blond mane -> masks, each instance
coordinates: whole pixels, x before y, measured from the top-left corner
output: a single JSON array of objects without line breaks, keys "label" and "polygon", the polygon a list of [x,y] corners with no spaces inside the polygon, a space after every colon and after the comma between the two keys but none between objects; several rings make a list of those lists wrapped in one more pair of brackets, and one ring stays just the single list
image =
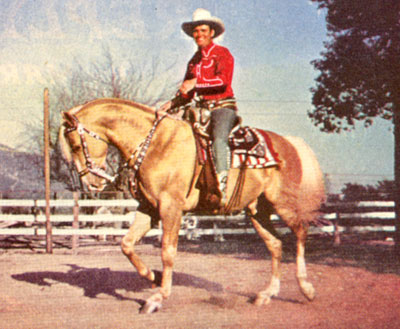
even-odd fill
[{"label": "blond mane", "polygon": [[149,113],[155,113],[155,109],[151,107],[134,101],[122,99],[114,98],[103,98],[99,99],[93,100],[81,105],[71,108],[68,112],[71,114],[75,115],[79,113],[81,111],[89,107],[94,106],[105,104],[109,104],[122,105],[139,109]]}]

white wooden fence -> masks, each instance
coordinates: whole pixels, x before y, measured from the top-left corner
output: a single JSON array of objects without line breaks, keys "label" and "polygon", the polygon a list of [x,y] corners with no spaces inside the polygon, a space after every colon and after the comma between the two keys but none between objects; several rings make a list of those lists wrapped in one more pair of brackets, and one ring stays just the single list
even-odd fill
[{"label": "white wooden fence", "polygon": [[[71,199],[65,200],[50,200],[50,206],[55,213],[49,217],[53,226],[52,235],[79,236],[120,236],[127,233],[129,225],[135,219],[135,210],[138,204],[136,200],[130,199],[84,200],[75,201]],[[393,201],[361,201],[359,202],[325,204],[325,213],[322,217],[325,222],[325,226],[310,227],[310,234],[330,233],[335,236],[335,241],[340,243],[340,234],[348,232],[386,232],[390,233],[395,231],[394,222],[395,218]],[[6,212],[7,208],[14,210],[16,209],[25,210],[26,213],[0,213],[0,235],[30,235],[41,236],[46,234],[45,224],[46,218],[42,211],[45,206],[45,200],[0,199],[0,209]],[[232,234],[252,234],[256,231],[248,225],[244,213],[234,216],[205,216],[189,215],[185,216],[180,234],[192,239],[205,235],[213,235],[216,239],[223,240],[223,235]],[[122,214],[109,213],[88,215],[79,211],[83,207],[95,208],[104,207],[114,207],[127,209],[126,213]],[[290,230],[282,224],[277,216],[273,215],[272,220],[276,221],[278,231],[284,235]],[[100,226],[100,224],[125,223],[123,228],[108,227]],[[161,229],[153,229],[145,236],[160,236]],[[91,223],[96,224],[94,228],[88,228],[81,223]],[[219,227],[224,223],[231,223],[231,227]],[[82,225],[73,225],[74,219]],[[77,213],[70,210],[74,208],[78,209]],[[200,224],[211,223],[208,227]]]},{"label": "white wooden fence", "polygon": [[356,201],[354,202],[345,202],[329,203],[325,205],[325,215],[322,217],[332,223],[330,229],[333,232],[335,240],[335,244],[339,244],[341,234],[352,233],[366,233],[377,232],[386,233],[386,237],[389,239],[393,239],[393,235],[395,231],[395,223],[396,219],[394,209],[395,205],[394,201]]},{"label": "white wooden fence", "polygon": [[[0,201],[0,207],[19,208],[26,208],[30,209],[29,213],[21,214],[0,214],[0,235],[45,235],[46,233],[43,225],[46,221],[46,217],[42,210],[45,206],[45,200],[36,200],[4,199]],[[85,200],[79,200],[77,205],[73,199],[61,200],[50,200],[50,208],[62,208],[71,209],[74,207],[82,208],[83,207],[95,207],[93,208],[108,207],[131,208],[134,210],[124,214],[93,214],[89,215],[79,213],[79,222],[92,223],[117,223],[126,222],[131,223],[134,219],[134,211],[138,204],[136,200],[132,199]],[[53,228],[52,235],[124,235],[127,231],[126,229],[104,228],[98,228],[92,229],[65,227],[61,228]],[[53,224],[68,223],[73,223],[74,219],[74,215],[70,210],[65,213],[59,214],[51,214],[50,219]],[[15,228],[13,226],[19,223],[24,223],[24,226]]]}]

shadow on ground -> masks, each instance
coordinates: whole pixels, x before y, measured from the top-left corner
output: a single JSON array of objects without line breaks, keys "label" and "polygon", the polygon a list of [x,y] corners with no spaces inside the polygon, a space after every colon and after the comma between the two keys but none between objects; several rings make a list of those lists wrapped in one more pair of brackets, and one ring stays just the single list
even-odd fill
[{"label": "shadow on ground", "polygon": [[[362,268],[377,273],[391,273],[400,275],[400,258],[395,253],[393,244],[388,244],[370,237],[362,236],[347,236],[342,238],[342,244],[335,245],[331,236],[323,235],[317,236],[309,236],[306,245],[306,262],[309,264],[315,264],[326,265],[335,267],[342,266],[348,266]],[[257,259],[263,260],[270,259],[270,254],[261,239],[257,236],[246,235],[241,239],[228,239],[223,242],[191,242],[185,241],[179,245],[179,250],[184,251],[205,254],[237,255],[238,258]],[[290,234],[282,237],[283,247],[283,262],[288,263],[295,262],[296,250],[296,240],[294,236]]]},{"label": "shadow on ground", "polygon": [[336,245],[331,241],[327,242],[326,240],[313,238],[309,243],[307,247],[307,259],[309,263],[313,263],[332,266],[348,266],[362,268],[375,273],[390,273],[400,275],[400,257],[395,252],[393,244],[386,244],[378,240],[359,239],[359,237],[353,237],[349,236],[341,240],[341,245]]},{"label": "shadow on ground", "polygon": [[[309,235],[306,246],[306,260],[308,264],[318,264],[336,267],[341,266],[348,266],[362,268],[377,273],[391,273],[400,275],[400,257],[395,254],[393,243],[385,243],[385,237],[374,234],[352,235],[343,235],[341,245],[335,245],[331,235]],[[192,241],[181,238],[178,248],[178,252],[186,252],[202,254],[227,255],[243,259],[263,260],[270,259],[270,254],[259,236],[246,234],[241,236],[226,236],[224,241],[216,242],[210,237],[203,238],[198,241]],[[283,262],[288,263],[295,262],[296,248],[296,240],[292,233],[282,236],[283,248]],[[27,249],[33,244],[42,243],[34,248],[29,248],[33,251],[44,249],[43,239],[39,241],[27,239],[15,241],[7,240],[7,247],[0,244],[0,248],[11,249]],[[127,272],[126,277],[122,274],[123,279],[128,281],[127,287],[134,287],[139,282],[147,288],[148,284],[135,273]],[[108,245],[119,245],[119,241],[107,241],[101,242],[93,241],[84,246],[82,242],[82,248],[95,248]],[[159,254],[160,242],[155,238],[145,238],[144,244],[149,244],[155,246],[154,255]],[[91,269],[72,268],[69,272],[71,276],[77,274],[82,275]],[[66,243],[58,243],[55,248],[65,249]],[[102,269],[92,269],[100,273]],[[178,281],[183,278],[178,274]],[[31,244],[27,247],[26,240]]]},{"label": "shadow on ground", "polygon": [[[130,300],[141,301],[123,296],[119,291],[124,290],[128,292],[140,292],[151,287],[151,283],[141,277],[136,272],[120,271],[114,271],[107,268],[88,268],[79,266],[72,264],[66,264],[71,268],[66,272],[53,272],[51,271],[29,272],[11,275],[13,279],[41,286],[51,286],[57,283],[65,283],[71,286],[82,288],[84,292],[84,296],[91,298],[97,298],[98,295],[105,294],[113,297],[119,300]],[[178,272],[174,272],[173,285],[200,288],[214,293],[223,291],[223,287],[219,284],[207,280],[196,276]]]}]

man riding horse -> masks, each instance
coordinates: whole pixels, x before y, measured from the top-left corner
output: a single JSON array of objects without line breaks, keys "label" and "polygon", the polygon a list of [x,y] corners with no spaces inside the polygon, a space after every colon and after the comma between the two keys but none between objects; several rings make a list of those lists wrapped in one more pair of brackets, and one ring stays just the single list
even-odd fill
[{"label": "man riding horse", "polygon": [[193,38],[198,47],[197,51],[189,62],[183,82],[175,97],[160,107],[159,111],[168,111],[185,105],[195,98],[201,108],[208,108],[211,112],[211,130],[212,146],[218,183],[221,194],[221,205],[226,204],[226,194],[227,178],[230,165],[230,155],[228,143],[229,134],[237,121],[237,109],[233,91],[231,86],[234,67],[234,59],[228,49],[214,43],[213,39],[223,34],[225,30],[223,22],[218,18],[211,16],[210,12],[204,9],[197,9],[193,14],[193,21],[182,23],[182,28],[185,33]]},{"label": "man riding horse", "polygon": [[[105,172],[109,145],[115,146],[121,153],[126,161],[125,167],[130,169],[131,192],[140,191],[141,202],[129,231],[121,241],[122,250],[141,276],[147,279],[154,285],[161,285],[147,300],[141,311],[147,314],[159,310],[172,291],[173,268],[177,250],[183,213],[197,210],[207,189],[201,184],[197,184],[202,166],[198,165],[199,154],[193,129],[186,123],[156,112],[152,108],[130,101],[119,99],[98,99],[63,112],[63,121],[59,136],[59,142],[65,158],[71,166],[75,166],[82,182],[90,191],[101,192],[107,182],[116,180]],[[193,37],[199,48],[189,63],[185,78],[175,98],[163,105],[160,110],[164,112],[188,103],[196,96],[202,97],[200,107],[208,107],[211,111],[212,136],[219,182],[224,193],[228,169],[232,167],[229,173],[230,180],[227,190],[229,211],[237,212],[245,209],[254,227],[270,251],[272,268],[270,283],[258,293],[255,302],[256,306],[268,304],[273,296],[278,296],[280,288],[282,243],[269,220],[272,208],[297,236],[296,276],[299,287],[307,299],[312,300],[315,295],[314,286],[308,281],[304,255],[308,226],[317,219],[321,204],[325,199],[323,176],[314,153],[302,139],[294,137],[284,137],[272,132],[253,129],[257,141],[248,152],[233,148],[233,161],[230,167],[227,138],[237,118],[235,102],[231,86],[233,67],[233,58],[227,49],[213,44],[213,39],[224,32],[224,24],[208,12],[202,9],[195,11],[192,22],[182,24],[183,31]],[[162,280],[142,261],[134,246],[160,219],[163,233],[161,256],[163,264]],[[250,141],[245,132],[241,139],[246,143]],[[274,152],[279,155],[279,159],[273,156]]]}]

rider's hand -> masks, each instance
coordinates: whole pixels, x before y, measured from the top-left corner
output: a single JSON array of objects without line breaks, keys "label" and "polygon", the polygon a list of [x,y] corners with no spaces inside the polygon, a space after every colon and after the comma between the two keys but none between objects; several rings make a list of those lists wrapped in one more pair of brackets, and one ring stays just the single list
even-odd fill
[{"label": "rider's hand", "polygon": [[173,102],[169,101],[165,103],[157,109],[157,112],[165,112],[165,113],[169,111],[171,108],[172,103]]},{"label": "rider's hand", "polygon": [[196,78],[189,80],[185,80],[182,84],[179,90],[183,94],[187,94],[192,90],[194,89],[197,81],[197,79]]}]

